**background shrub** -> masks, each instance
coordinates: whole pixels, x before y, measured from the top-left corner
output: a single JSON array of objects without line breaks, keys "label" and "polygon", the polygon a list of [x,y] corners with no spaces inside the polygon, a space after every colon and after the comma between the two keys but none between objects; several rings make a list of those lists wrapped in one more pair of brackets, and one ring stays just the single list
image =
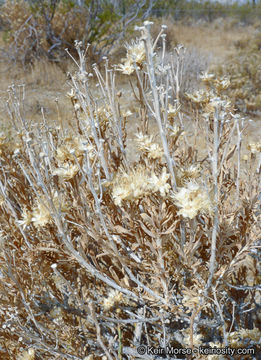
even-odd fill
[{"label": "background shrub", "polygon": [[131,0],[118,1],[106,0],[77,0],[17,0],[13,1],[7,0],[1,7],[1,13],[0,20],[5,30],[3,37],[7,46],[4,49],[4,53],[9,60],[18,61],[24,64],[31,63],[34,58],[45,56],[53,61],[61,61],[65,54],[64,49],[67,48],[74,52],[74,40],[81,40],[85,46],[90,42],[89,54],[96,62],[100,62],[101,58],[116,48],[120,40],[124,38],[126,31],[131,31],[134,21],[144,20],[150,16],[163,17],[169,16],[176,21],[180,20],[191,23],[199,21],[211,22],[217,19],[231,17],[244,24],[257,23],[260,18],[260,3],[256,4],[255,8],[249,4],[241,4],[235,3],[231,5],[205,1],[203,2],[179,0],[172,1],[150,0],[143,0],[139,2]]},{"label": "background shrub", "polygon": [[123,38],[126,31],[134,21],[140,18],[143,19],[149,16],[153,4],[152,0],[148,2],[145,0],[138,3],[135,1],[125,1],[123,9],[120,1],[117,5],[108,0],[101,0],[97,1],[89,0],[76,2],[65,0],[42,0],[32,1],[17,0],[15,1],[7,1],[1,8],[2,12],[1,17],[6,25],[6,29],[4,35],[4,39],[8,46],[5,50],[6,55],[13,60],[22,62],[24,65],[43,55],[54,61],[60,61],[66,54],[64,50],[67,47],[71,52],[74,51],[74,40],[81,40],[85,46],[89,43],[89,55],[99,62],[101,58],[109,53],[119,40]]},{"label": "background shrub", "polygon": [[260,65],[261,59],[261,32],[257,30],[255,36],[251,38],[247,38],[234,44],[238,49],[237,53],[228,61],[224,65],[219,67],[218,71],[221,76],[228,75],[231,81],[231,85],[228,90],[229,97],[232,99],[238,109],[242,112],[256,114],[260,113],[261,105],[261,69]]}]

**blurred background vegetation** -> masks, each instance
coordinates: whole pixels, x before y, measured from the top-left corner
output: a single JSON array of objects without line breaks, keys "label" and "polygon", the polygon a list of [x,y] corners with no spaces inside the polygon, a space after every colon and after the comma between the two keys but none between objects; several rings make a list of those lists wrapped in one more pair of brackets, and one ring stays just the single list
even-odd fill
[{"label": "blurred background vegetation", "polygon": [[[167,52],[171,52],[177,44],[182,43],[187,48],[183,80],[184,92],[194,90],[194,84],[198,84],[197,78],[199,73],[214,65],[213,71],[221,76],[225,75],[231,78],[231,86],[227,91],[238,109],[244,113],[259,114],[261,106],[261,72],[260,68],[261,58],[261,0],[251,0],[242,2],[236,1],[157,0],[75,0],[7,0],[1,4],[0,19],[0,64],[1,80],[0,91],[18,79],[25,81],[29,90],[31,85],[34,91],[39,84],[46,89],[42,92],[42,98],[51,96],[46,91],[49,85],[53,95],[65,84],[67,71],[71,71],[72,63],[67,51],[77,58],[75,50],[75,40],[81,41],[83,46],[88,48],[88,67],[94,63],[101,64],[103,59],[108,56],[111,64],[119,63],[125,54],[124,44],[138,35],[134,29],[148,19],[153,21],[152,36],[156,37],[162,24],[167,24],[166,36]],[[32,106],[34,114],[38,114],[41,107],[41,99],[37,96]],[[33,92],[30,97],[32,103],[35,96]]]},{"label": "blurred background vegetation", "polygon": [[132,32],[134,25],[150,17],[163,18],[169,17],[176,22],[181,20],[187,23],[220,21],[228,18],[242,25],[256,24],[260,29],[261,9],[261,2],[256,0],[243,3],[236,2],[230,3],[229,2],[184,0],[143,0],[139,2],[132,0],[30,0],[7,0],[1,7],[0,23],[3,40],[6,46],[2,51],[10,61],[21,62],[25,65],[37,58],[44,56],[53,61],[61,62],[65,54],[64,48],[74,51],[74,43],[76,39],[82,41],[84,46],[90,44],[89,51],[91,56],[99,63],[103,56],[109,55],[126,35]]}]

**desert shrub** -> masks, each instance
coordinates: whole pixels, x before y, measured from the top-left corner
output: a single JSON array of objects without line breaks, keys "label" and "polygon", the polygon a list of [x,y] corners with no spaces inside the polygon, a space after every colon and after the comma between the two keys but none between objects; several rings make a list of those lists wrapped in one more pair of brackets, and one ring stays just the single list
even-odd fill
[{"label": "desert shrub", "polygon": [[[243,120],[233,112],[233,105],[223,93],[230,83],[226,78],[220,79],[211,74],[203,74],[202,79],[206,84],[206,91],[186,95],[198,111],[189,120],[189,129],[194,132],[191,139],[184,129],[184,119],[180,106],[178,69],[182,64],[165,63],[164,48],[158,61],[155,51],[157,43],[152,40],[149,33],[150,23],[146,22],[140,29],[143,36],[128,45],[125,61],[111,69],[105,60],[104,77],[95,64],[91,73],[86,73],[86,53],[77,42],[78,71],[71,75],[71,89],[68,94],[75,112],[71,128],[66,128],[61,118],[55,125],[49,125],[44,116],[42,124],[36,124],[24,117],[21,93],[14,87],[9,88],[8,110],[14,129],[13,138],[8,140],[1,134],[1,158],[0,191],[1,195],[0,310],[0,353],[2,359],[99,359],[104,356],[108,359],[132,359],[142,357],[148,346],[166,348],[167,345],[184,352],[201,345],[234,348],[243,347],[260,351],[260,314],[260,270],[257,266],[260,246],[259,168],[255,159],[261,151],[260,144],[249,144],[249,154],[242,169],[241,152]],[[126,124],[136,119],[140,126],[136,138],[138,159],[131,163],[126,156],[128,134]],[[118,71],[128,78],[136,100],[136,111],[132,115],[128,110],[129,99],[117,89],[116,77]],[[159,137],[148,132],[150,121],[157,124]],[[98,84],[95,93],[89,83],[94,77]],[[196,146],[200,134],[201,149]],[[145,358],[156,359],[153,355],[147,354]]]},{"label": "desert shrub", "polygon": [[36,58],[44,56],[54,61],[61,61],[66,54],[65,47],[74,52],[74,43],[75,39],[81,40],[84,45],[91,44],[88,50],[90,55],[98,62],[103,56],[107,55],[121,38],[123,38],[126,31],[130,27],[134,20],[145,18],[149,15],[153,4],[153,0],[149,1],[144,0],[138,3],[134,1],[125,2],[124,10],[110,1],[97,1],[87,0],[78,2],[65,0],[46,0],[34,1],[17,0],[15,1],[7,1],[1,8],[1,18],[5,24],[4,38],[6,45],[5,52],[9,59],[21,62],[24,64],[30,63]]},{"label": "desert shrub", "polygon": [[260,3],[258,3],[256,7],[251,4],[250,2],[246,2],[246,3],[239,5],[236,3],[234,3],[231,9],[236,15],[239,20],[242,24],[252,24],[258,19],[260,19],[261,11]]},{"label": "desert shrub", "polygon": [[229,2],[211,1],[204,1],[190,0],[186,1],[180,0],[174,0],[165,1],[157,0],[153,9],[153,14],[160,17],[170,15],[176,20],[189,21],[187,22],[204,21],[211,22],[221,18],[232,18],[244,25],[254,23],[261,17],[261,9],[260,2],[257,2],[255,7],[251,2],[239,2],[235,1],[230,3]]},{"label": "desert shrub", "polygon": [[43,53],[43,47],[41,44],[43,37],[41,26],[42,25],[37,23],[31,14],[29,3],[21,1],[13,2],[7,2],[1,7],[1,17],[6,25],[3,34],[3,39],[7,45],[10,43],[10,48],[3,49],[8,57],[9,55],[13,61],[22,60],[24,64],[31,59],[32,54],[39,55]]},{"label": "desert shrub", "polygon": [[224,65],[219,67],[217,71],[222,76],[226,74],[230,76],[231,84],[227,92],[239,110],[245,113],[259,113],[261,106],[261,70],[260,66],[261,56],[261,33],[257,32],[253,38],[246,38],[236,42],[237,53],[228,61]]}]

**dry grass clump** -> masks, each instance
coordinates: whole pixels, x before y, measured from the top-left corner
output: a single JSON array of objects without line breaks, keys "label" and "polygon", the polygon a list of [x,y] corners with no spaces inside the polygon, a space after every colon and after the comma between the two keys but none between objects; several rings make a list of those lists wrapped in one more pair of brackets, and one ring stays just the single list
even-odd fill
[{"label": "dry grass clump", "polygon": [[[0,306],[0,358],[38,359],[134,359],[141,357],[136,350],[141,345],[165,348],[170,345],[183,352],[199,346],[242,347],[249,351],[260,351],[260,271],[258,267],[260,240],[260,188],[259,175],[252,169],[256,154],[251,155],[242,170],[240,157],[243,128],[243,120],[233,112],[233,107],[222,93],[229,85],[228,81],[205,73],[203,79],[208,85],[208,98],[188,94],[197,110],[189,121],[196,137],[189,138],[184,130],[183,114],[180,105],[180,65],[165,62],[165,44],[158,59],[155,49],[163,37],[163,29],[154,43],[150,36],[150,23],[146,22],[140,29],[141,37],[128,46],[125,62],[110,68],[106,59],[104,77],[94,64],[92,74],[85,71],[85,53],[78,42],[78,71],[70,76],[72,90],[68,93],[75,111],[74,128],[70,132],[61,121],[54,126],[48,125],[44,117],[41,124],[33,123],[22,115],[22,101],[14,88],[10,88],[8,106],[15,133],[10,141],[1,136],[1,164],[0,187],[1,201]],[[116,78],[118,72],[126,73],[137,100],[136,115],[122,109],[123,95],[117,91]],[[138,158],[135,162],[128,161],[126,156],[128,132],[125,124],[136,116],[139,121],[139,132],[136,138]],[[200,155],[194,141],[199,134],[206,139],[205,157]],[[157,122],[159,139],[148,132],[150,122]],[[93,93],[89,81],[95,77],[97,83],[97,97]],[[126,63],[133,71],[125,71]],[[152,355],[147,354],[147,359],[155,359]]]}]

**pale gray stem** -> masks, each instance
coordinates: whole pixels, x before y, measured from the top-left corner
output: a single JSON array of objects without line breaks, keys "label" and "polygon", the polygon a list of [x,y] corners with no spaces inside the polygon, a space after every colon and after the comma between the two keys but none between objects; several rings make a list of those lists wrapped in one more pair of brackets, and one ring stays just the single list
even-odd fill
[{"label": "pale gray stem", "polygon": [[154,107],[155,118],[158,126],[161,139],[167,164],[171,175],[172,188],[176,191],[177,187],[176,183],[176,179],[174,171],[174,165],[175,167],[174,159],[171,158],[167,141],[166,134],[163,129],[161,116],[160,105],[160,101],[157,86],[153,61],[153,51],[149,29],[149,25],[145,25],[143,32],[144,32],[143,37],[145,45],[147,57],[147,64],[148,74],[152,91]]},{"label": "pale gray stem", "polygon": [[209,265],[209,276],[207,284],[205,291],[207,292],[210,287],[212,283],[213,278],[216,264],[216,246],[217,236],[219,225],[219,217],[218,202],[219,198],[218,189],[218,159],[219,137],[218,138],[219,130],[219,109],[218,105],[215,109],[214,120],[214,146],[212,156],[212,170],[214,189],[214,216],[212,233],[211,246],[211,255]]}]

